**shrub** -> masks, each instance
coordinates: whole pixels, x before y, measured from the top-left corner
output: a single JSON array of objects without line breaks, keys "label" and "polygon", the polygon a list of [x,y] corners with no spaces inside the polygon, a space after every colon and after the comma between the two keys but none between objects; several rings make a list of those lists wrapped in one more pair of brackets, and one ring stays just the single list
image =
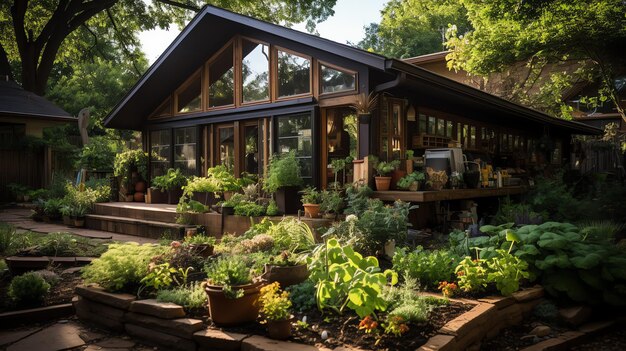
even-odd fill
[{"label": "shrub", "polygon": [[28,306],[41,304],[44,300],[50,289],[50,285],[39,275],[33,272],[32,272],[19,276],[15,277],[11,282],[8,289],[8,295],[16,304]]},{"label": "shrub", "polygon": [[284,217],[280,222],[275,224],[271,223],[267,229],[267,234],[273,238],[276,251],[279,252],[285,250],[297,252],[310,250],[315,244],[315,237],[310,227],[305,223],[293,217]]},{"label": "shrub", "polygon": [[281,291],[279,282],[275,282],[265,286],[260,289],[259,301],[260,307],[260,312],[263,318],[267,321],[280,321],[288,319],[290,316],[292,303],[290,299],[290,293],[286,291]]},{"label": "shrub", "polygon": [[316,306],[316,302],[315,295],[316,291],[315,284],[311,280],[307,280],[299,284],[290,286],[284,289],[290,293],[293,306],[296,311],[303,312],[308,311],[312,309]]},{"label": "shrub", "polygon": [[154,177],[152,180],[152,186],[161,190],[162,191],[173,190],[171,189],[181,188],[187,184],[187,179],[181,171],[180,169],[176,169],[170,168],[165,175]]},{"label": "shrub", "polygon": [[141,280],[145,277],[148,272],[148,265],[152,257],[166,252],[169,248],[162,246],[157,246],[150,244],[141,245],[134,243],[126,243],[124,244],[110,244],[108,249],[100,258],[93,260],[91,264],[87,266],[83,269],[83,277],[87,282],[96,283],[108,291],[121,291],[133,293],[139,288]]},{"label": "shrub", "polygon": [[266,211],[266,215],[271,216],[277,216],[279,213],[279,209],[275,200],[273,199],[271,199],[267,207]]},{"label": "shrub", "polygon": [[162,302],[170,302],[182,306],[186,309],[199,309],[205,307],[207,300],[207,296],[203,285],[199,282],[194,282],[186,286],[182,286],[172,289],[160,290],[157,294],[157,301]]},{"label": "shrub", "polygon": [[424,287],[435,289],[441,281],[452,281],[455,276],[454,272],[456,267],[460,261],[460,257],[448,250],[441,250],[429,251],[425,250],[419,245],[413,252],[407,252],[406,248],[397,249],[393,259],[393,269],[398,272],[405,273],[410,277],[415,279]]}]

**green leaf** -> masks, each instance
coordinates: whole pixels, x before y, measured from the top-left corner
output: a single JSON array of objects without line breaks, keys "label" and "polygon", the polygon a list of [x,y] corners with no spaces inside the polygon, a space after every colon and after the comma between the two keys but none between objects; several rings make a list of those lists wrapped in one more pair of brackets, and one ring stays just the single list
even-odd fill
[{"label": "green leaf", "polygon": [[520,237],[512,230],[508,229],[504,232],[506,232],[506,240],[510,242],[516,242],[516,243],[520,241]]},{"label": "green leaf", "polygon": [[591,253],[583,257],[574,257],[570,258],[570,262],[577,268],[585,269],[589,269],[594,267],[601,263],[603,257],[596,253]]}]

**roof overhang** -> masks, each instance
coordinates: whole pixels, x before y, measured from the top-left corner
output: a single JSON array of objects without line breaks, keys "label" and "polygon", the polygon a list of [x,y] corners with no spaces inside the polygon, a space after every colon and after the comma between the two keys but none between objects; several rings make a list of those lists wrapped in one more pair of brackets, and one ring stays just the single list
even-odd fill
[{"label": "roof overhang", "polygon": [[484,109],[495,112],[504,113],[520,121],[527,121],[544,125],[548,125],[563,129],[572,134],[584,134],[599,135],[603,131],[583,123],[556,118],[542,112],[517,104],[480,90],[444,77],[422,68],[396,59],[388,59],[386,65],[387,69],[405,73],[410,84],[426,94],[430,94],[433,98],[437,98],[436,94],[442,94],[450,103],[459,102],[467,103],[471,102]]}]

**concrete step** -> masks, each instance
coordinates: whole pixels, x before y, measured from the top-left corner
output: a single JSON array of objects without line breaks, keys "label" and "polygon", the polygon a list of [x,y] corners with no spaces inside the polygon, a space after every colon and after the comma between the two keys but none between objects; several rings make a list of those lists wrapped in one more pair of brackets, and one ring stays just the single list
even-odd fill
[{"label": "concrete step", "polygon": [[98,215],[131,218],[150,221],[172,223],[176,223],[176,205],[156,204],[147,205],[142,203],[124,202],[119,202],[115,203],[96,203],[94,206],[94,214]]},{"label": "concrete step", "polygon": [[123,217],[94,214],[90,214],[86,216],[86,227],[92,229],[118,233],[158,239],[164,236],[165,232],[169,232],[168,237],[175,238],[180,238],[184,237],[185,229],[190,226],[165,222]]}]

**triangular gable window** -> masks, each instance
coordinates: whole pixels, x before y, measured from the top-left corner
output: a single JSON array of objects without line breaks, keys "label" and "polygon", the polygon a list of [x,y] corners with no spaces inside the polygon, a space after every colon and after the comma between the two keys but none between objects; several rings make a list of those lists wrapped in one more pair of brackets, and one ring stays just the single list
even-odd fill
[{"label": "triangular gable window", "polygon": [[186,82],[178,89],[176,94],[177,108],[177,113],[184,113],[198,111],[202,110],[202,106],[201,91],[202,90],[201,75],[198,71],[191,79]]},{"label": "triangular gable window", "polygon": [[160,106],[159,104],[159,106],[151,116],[151,118],[162,118],[172,116],[172,100],[170,95]]}]

